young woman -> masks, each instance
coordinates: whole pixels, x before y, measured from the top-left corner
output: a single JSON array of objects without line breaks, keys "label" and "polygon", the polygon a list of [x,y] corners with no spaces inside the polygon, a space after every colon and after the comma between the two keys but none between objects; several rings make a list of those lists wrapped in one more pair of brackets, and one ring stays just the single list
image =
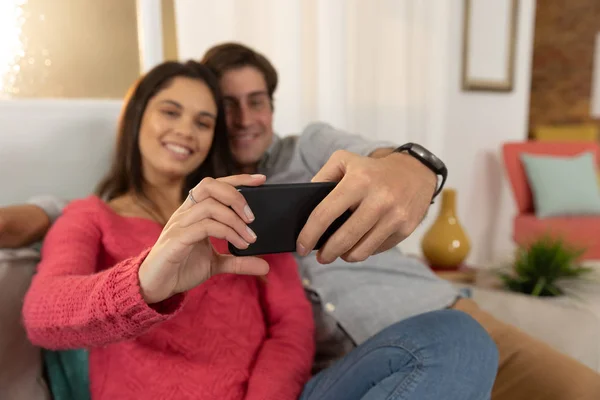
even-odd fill
[{"label": "young woman", "polygon": [[[194,62],[183,64],[168,61],[152,70],[136,84],[124,105],[113,167],[95,195],[70,204],[46,237],[38,270],[25,301],[24,318],[29,337],[34,343],[50,349],[89,348],[91,396],[95,399],[143,398],[170,399],[295,399],[308,380],[313,356],[313,320],[292,255],[285,254],[256,258],[235,258],[226,254],[226,240],[243,249],[256,238],[247,225],[254,217],[234,185],[261,185],[266,177],[243,175],[214,179],[209,177],[229,175],[231,162],[217,82],[203,66]],[[256,278],[268,274],[268,279]]]},{"label": "young woman", "polygon": [[168,62],[155,67],[134,86],[125,102],[112,170],[100,185],[97,195],[70,203],[45,237],[40,265],[25,300],[23,315],[30,341],[48,349],[89,349],[90,392],[93,399],[132,399],[307,400],[326,399],[363,400],[427,399],[488,400],[497,368],[497,350],[488,335],[466,314],[450,310],[431,312],[398,322],[366,341],[330,367],[309,380],[314,351],[314,324],[310,305],[305,296],[294,260],[290,254],[237,258],[227,255],[227,242],[244,249],[257,238],[247,225],[254,217],[235,185],[262,185],[264,175],[229,175],[232,170],[219,91],[214,77],[199,63]]}]

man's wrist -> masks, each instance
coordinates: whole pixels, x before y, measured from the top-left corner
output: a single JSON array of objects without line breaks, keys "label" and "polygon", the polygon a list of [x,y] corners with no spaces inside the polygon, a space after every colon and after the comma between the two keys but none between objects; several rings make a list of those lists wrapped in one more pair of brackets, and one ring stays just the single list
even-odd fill
[{"label": "man's wrist", "polygon": [[398,148],[380,148],[370,153],[368,157],[375,158],[388,158],[397,156],[401,159],[406,160],[410,160],[411,168],[423,168],[430,172],[424,175],[433,188],[432,203],[441,190],[446,180],[447,174],[447,169],[442,161],[422,146],[412,143],[408,143]]},{"label": "man's wrist", "polygon": [[394,150],[395,152],[406,153],[416,159],[433,172],[436,176],[441,177],[441,182],[437,185],[432,198],[432,203],[435,198],[441,191],[446,181],[448,173],[447,167],[445,165],[438,157],[421,145],[414,143],[407,143]]},{"label": "man's wrist", "polygon": [[368,157],[375,158],[397,158],[395,161],[401,162],[401,165],[406,165],[413,169],[426,171],[423,175],[432,188],[432,193],[436,192],[438,185],[438,178],[437,174],[413,156],[405,152],[397,152],[395,148],[380,148],[372,152]]},{"label": "man's wrist", "polygon": [[2,222],[0,228],[0,248],[16,248],[30,246],[43,239],[50,226],[50,219],[43,209],[35,205],[20,205],[16,206],[10,206],[0,209],[0,219]]},{"label": "man's wrist", "polygon": [[394,153],[395,148],[391,147],[387,147],[383,148],[379,148],[375,150],[369,154],[369,157],[374,158],[381,158],[389,156],[390,154]]},{"label": "man's wrist", "polygon": [[432,189],[432,194],[435,193],[438,186],[438,175],[420,161],[414,157],[407,153],[403,152],[397,152],[393,151],[385,157],[388,158],[395,158],[402,162],[402,165],[407,165],[413,170],[424,171],[422,175],[428,184]]}]

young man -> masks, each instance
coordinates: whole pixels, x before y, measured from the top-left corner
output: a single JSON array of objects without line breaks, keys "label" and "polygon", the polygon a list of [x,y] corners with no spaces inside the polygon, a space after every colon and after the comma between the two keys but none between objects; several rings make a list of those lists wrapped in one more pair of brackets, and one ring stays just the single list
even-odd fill
[{"label": "young man", "polygon": [[[440,189],[435,176],[446,174],[442,163],[425,149],[416,146],[407,150],[388,143],[368,141],[362,137],[339,131],[328,125],[320,123],[309,125],[300,135],[281,138],[273,133],[272,125],[277,72],[265,57],[242,45],[230,43],[217,46],[208,51],[203,60],[218,75],[226,104],[226,114],[234,155],[242,172],[267,174],[268,183],[330,180],[341,181],[335,191],[315,211],[298,238],[298,259],[307,292],[313,302],[318,330],[317,368],[325,367],[386,327],[398,321],[432,310],[454,308],[468,313],[483,326],[495,341],[500,354],[500,367],[492,395],[492,399],[600,399],[600,376],[593,371],[482,311],[472,301],[465,299],[447,282],[439,279],[422,263],[401,255],[394,246],[411,233],[423,217],[434,195]],[[317,254],[310,252],[320,235],[335,218],[348,208],[355,209],[353,216]],[[19,212],[37,216],[37,223],[30,221],[31,230],[18,232],[21,236],[9,235],[16,242],[38,238],[46,231],[49,221],[37,211],[21,208]],[[433,323],[429,330],[437,330],[441,327]],[[441,371],[440,379],[451,372]]]},{"label": "young man", "polygon": [[324,200],[309,219],[298,240],[298,254],[306,255],[330,223],[347,208],[356,209],[351,219],[333,236],[319,253],[297,258],[312,299],[319,331],[317,361],[328,362],[396,321],[431,310],[449,307],[463,311],[475,318],[490,334],[498,347],[500,359],[499,371],[492,395],[492,399],[600,399],[600,375],[583,365],[484,312],[473,301],[464,298],[448,283],[436,277],[427,266],[401,255],[394,246],[411,233],[424,216],[434,192],[439,192],[435,177],[445,175],[445,168],[437,158],[421,147],[418,151],[394,151],[396,145],[368,141],[361,137],[342,132],[322,123],[309,125],[299,136],[280,138],[273,133],[272,125],[277,74],[271,63],[262,55],[240,44],[226,43],[209,49],[203,60],[218,76],[226,104],[226,116],[234,156],[245,173],[261,172],[267,175],[269,183],[332,180],[340,182],[332,196]]}]

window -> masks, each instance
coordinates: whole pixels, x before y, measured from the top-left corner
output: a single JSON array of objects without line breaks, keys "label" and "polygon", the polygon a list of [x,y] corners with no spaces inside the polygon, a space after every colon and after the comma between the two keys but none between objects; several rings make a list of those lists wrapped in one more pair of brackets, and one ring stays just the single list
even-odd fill
[{"label": "window", "polygon": [[101,98],[121,99],[140,72],[140,63],[135,0],[0,0],[0,83],[0,97],[7,98]]}]

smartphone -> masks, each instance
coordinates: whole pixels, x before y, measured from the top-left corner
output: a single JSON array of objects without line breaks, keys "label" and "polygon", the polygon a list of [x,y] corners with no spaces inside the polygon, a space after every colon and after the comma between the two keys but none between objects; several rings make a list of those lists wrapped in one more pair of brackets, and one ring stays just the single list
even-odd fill
[{"label": "smartphone", "polygon": [[[256,219],[248,226],[257,234],[257,240],[246,249],[241,250],[229,243],[229,252],[236,256],[252,256],[288,252],[295,252],[297,238],[313,210],[338,184],[334,182],[319,182],[317,183],[280,184],[267,184],[256,187],[237,187],[238,191],[244,196]],[[328,228],[317,243],[315,250],[318,250],[349,217],[352,212],[348,210],[335,220]]]}]

